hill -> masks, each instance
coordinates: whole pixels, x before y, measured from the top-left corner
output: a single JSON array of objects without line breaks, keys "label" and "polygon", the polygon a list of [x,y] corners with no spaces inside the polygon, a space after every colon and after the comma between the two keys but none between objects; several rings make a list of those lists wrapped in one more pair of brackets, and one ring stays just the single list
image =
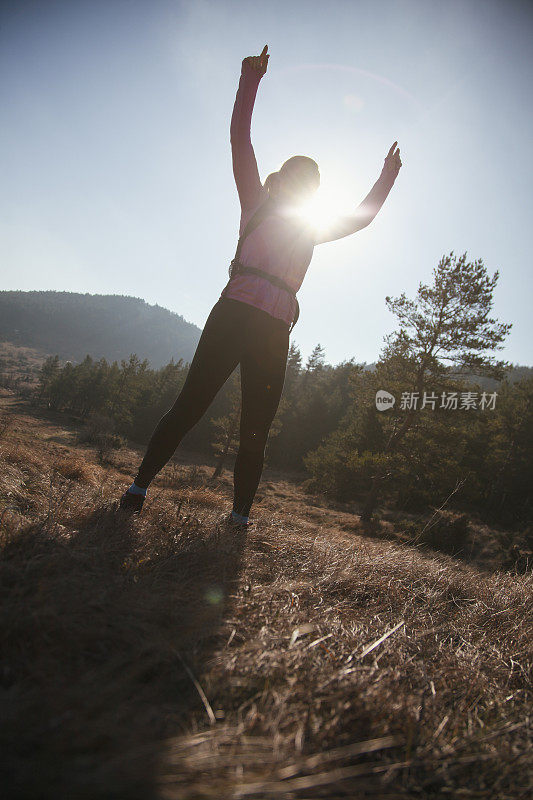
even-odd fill
[{"label": "hill", "polygon": [[5,796],[11,798],[212,798],[355,798],[527,797],[531,789],[531,576],[467,561],[393,540],[392,524],[364,528],[357,514],[330,505],[279,476],[265,472],[254,511],[255,527],[243,535],[225,530],[217,520],[231,505],[231,471],[210,482],[207,469],[174,460],[155,480],[140,520],[117,517],[112,503],[127,484],[141,452],[125,448],[102,462],[91,445],[79,445],[78,430],[66,426],[61,415],[33,416],[12,397],[4,397],[0,411],[1,622],[3,629],[1,780]]},{"label": "hill", "polygon": [[131,353],[136,353],[142,361],[145,357],[155,369],[166,364],[172,359],[191,361],[201,333],[197,326],[184,320],[181,316],[157,305],[150,305],[140,298],[115,295],[97,295],[50,291],[0,291],[0,341],[38,349],[46,355],[58,355],[62,360],[81,361],[88,354],[95,359],[105,358],[109,361],[128,359]]}]

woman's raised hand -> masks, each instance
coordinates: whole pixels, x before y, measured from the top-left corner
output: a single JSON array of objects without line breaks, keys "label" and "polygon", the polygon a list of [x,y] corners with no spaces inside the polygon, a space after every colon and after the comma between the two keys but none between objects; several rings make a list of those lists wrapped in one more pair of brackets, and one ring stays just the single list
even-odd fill
[{"label": "woman's raised hand", "polygon": [[267,54],[268,46],[269,45],[265,45],[262,52],[259,56],[252,56],[246,57],[243,61],[243,66],[245,62],[256,72],[257,72],[261,78],[265,73],[267,69],[269,54]]},{"label": "woman's raised hand", "polygon": [[386,175],[390,179],[394,181],[396,178],[402,165],[399,148],[397,148],[397,142],[394,142],[389,151],[385,159],[382,174]]}]

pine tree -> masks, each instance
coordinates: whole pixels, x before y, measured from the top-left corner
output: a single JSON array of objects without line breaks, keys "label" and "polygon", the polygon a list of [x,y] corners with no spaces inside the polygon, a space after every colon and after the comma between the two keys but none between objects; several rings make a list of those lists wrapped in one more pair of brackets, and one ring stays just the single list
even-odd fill
[{"label": "pine tree", "polygon": [[58,354],[53,356],[49,356],[44,362],[39,373],[39,387],[38,400],[40,401],[46,399],[48,405],[50,401],[50,386],[60,373],[61,368],[59,364],[59,358]]},{"label": "pine tree", "polygon": [[305,369],[308,373],[312,373],[317,371],[323,368],[325,359],[325,352],[319,342],[314,348],[312,352],[307,361]]},{"label": "pine tree", "polygon": [[[441,380],[445,376],[453,377],[466,369],[473,373],[501,379],[508,362],[496,361],[487,351],[502,349],[501,343],[513,325],[500,323],[490,316],[493,300],[493,292],[499,277],[498,270],[490,279],[481,259],[471,262],[466,262],[466,253],[456,259],[453,252],[443,257],[433,272],[433,284],[429,286],[420,283],[415,301],[407,299],[404,293],[396,299],[386,298],[387,307],[400,319],[400,329],[386,337],[386,346],[376,366],[378,374],[382,368],[395,369],[410,378],[411,388],[421,399],[430,379]],[[392,428],[384,449],[384,453],[393,453],[417,417],[419,409],[413,406],[407,410],[402,422]],[[365,520],[370,520],[377,501],[380,486],[384,476],[384,469],[379,469],[374,476],[361,517]]]}]

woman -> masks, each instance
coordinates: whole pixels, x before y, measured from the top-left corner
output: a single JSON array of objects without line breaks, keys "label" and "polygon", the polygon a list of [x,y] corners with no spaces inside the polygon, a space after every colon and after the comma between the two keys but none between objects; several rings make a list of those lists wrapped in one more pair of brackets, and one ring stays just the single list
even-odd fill
[{"label": "woman", "polygon": [[184,435],[200,420],[231,373],[240,363],[242,398],[239,447],[234,468],[234,491],[233,508],[226,522],[239,526],[249,524],[249,515],[262,472],[265,447],[270,427],[277,410],[283,388],[289,344],[289,335],[298,313],[296,296],[311,260],[315,245],[349,235],[368,225],[376,215],[387,197],[401,166],[396,141],[389,150],[379,179],[354,214],[340,218],[323,230],[313,226],[297,213],[302,202],[309,199],[319,186],[320,176],[316,161],[304,156],[290,157],[277,172],[270,174],[262,186],[250,137],[252,112],[259,83],[266,71],[269,57],[266,44],[260,56],[244,58],[232,116],[230,134],[234,175],[241,207],[240,238],[228,283],[208,316],[184,385],[174,404],[158,423],[133,483],[120,499],[120,508],[137,513],[141,510],[149,484],[171,457]]}]

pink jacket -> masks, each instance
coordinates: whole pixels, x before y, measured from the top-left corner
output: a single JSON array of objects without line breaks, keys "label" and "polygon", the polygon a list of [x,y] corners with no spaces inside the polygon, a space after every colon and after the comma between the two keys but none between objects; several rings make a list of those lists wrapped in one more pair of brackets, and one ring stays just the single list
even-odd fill
[{"label": "pink jacket", "polygon": [[[256,228],[244,239],[239,260],[244,265],[257,267],[281,278],[297,291],[300,287],[312,258],[314,245],[348,235],[365,226],[370,220],[362,222],[356,215],[340,217],[325,230],[319,230],[303,218],[278,206],[274,214],[266,216]],[[261,183],[250,135],[252,114],[260,77],[244,59],[232,116],[230,130],[233,170],[241,207],[239,236],[243,231],[249,219],[268,196],[268,192]],[[262,277],[253,275],[238,275],[232,279],[225,296],[251,304],[290,324],[294,316],[297,301],[284,290],[275,286]],[[377,211],[385,199],[392,184],[380,177],[365,202],[371,201]]]}]

